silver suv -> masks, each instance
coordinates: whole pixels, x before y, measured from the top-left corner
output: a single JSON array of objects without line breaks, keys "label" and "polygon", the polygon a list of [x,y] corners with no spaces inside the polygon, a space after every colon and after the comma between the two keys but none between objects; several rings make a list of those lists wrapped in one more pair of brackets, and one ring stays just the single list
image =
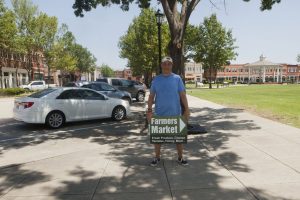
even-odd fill
[{"label": "silver suv", "polygon": [[101,78],[96,80],[99,82],[104,82],[109,84],[122,91],[126,91],[130,93],[132,98],[136,98],[137,101],[141,102],[145,100],[145,95],[146,91],[144,85],[142,85],[135,81],[121,78]]}]

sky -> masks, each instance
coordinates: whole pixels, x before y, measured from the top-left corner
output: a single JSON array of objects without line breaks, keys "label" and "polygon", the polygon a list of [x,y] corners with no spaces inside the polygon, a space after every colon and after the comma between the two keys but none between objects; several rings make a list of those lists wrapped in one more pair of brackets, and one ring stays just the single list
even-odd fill
[{"label": "sky", "polygon": [[[225,0],[226,3],[224,7],[224,0],[210,0],[215,3],[212,5],[209,0],[202,0],[195,9],[190,18],[190,23],[194,25],[198,25],[202,23],[204,18],[216,13],[218,19],[226,29],[231,29],[236,42],[235,44],[238,55],[235,60],[231,61],[232,64],[240,64],[249,63],[257,61],[262,54],[269,60],[276,63],[282,63],[297,64],[296,58],[300,51],[300,29],[299,22],[300,16],[299,11],[300,5],[300,1],[292,0],[284,0],[279,4],[275,4],[272,10],[268,11],[260,11],[260,0],[251,0],[249,3],[242,0]],[[119,57],[120,50],[118,46],[120,37],[124,35],[133,19],[139,15],[140,9],[134,4],[132,4],[129,11],[125,12],[116,5],[109,7],[103,7],[99,6],[95,9],[85,14],[84,18],[76,17],[72,6],[75,0],[31,0],[38,7],[40,11],[46,13],[50,16],[56,16],[60,24],[64,23],[68,25],[69,29],[74,35],[78,43],[90,50],[93,55],[97,58],[97,65],[106,64],[116,70],[120,70],[125,68],[127,64],[127,60]],[[157,1],[153,0],[152,8],[162,10],[161,5],[157,5]],[[10,0],[5,0],[6,5],[10,8]]]}]

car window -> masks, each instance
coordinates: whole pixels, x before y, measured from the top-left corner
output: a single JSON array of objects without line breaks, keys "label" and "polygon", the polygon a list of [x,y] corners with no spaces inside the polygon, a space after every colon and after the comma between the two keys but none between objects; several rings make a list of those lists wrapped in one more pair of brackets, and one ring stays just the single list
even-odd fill
[{"label": "car window", "polygon": [[92,86],[90,84],[88,85],[84,85],[81,87],[86,88],[90,88],[91,90]]},{"label": "car window", "polygon": [[98,79],[95,81],[99,82],[103,82],[108,83],[108,80],[103,78],[102,79]]},{"label": "car window", "polygon": [[34,82],[30,85],[43,85],[43,82]]},{"label": "car window", "polygon": [[68,83],[63,86],[65,87],[76,87],[76,84],[74,83]]},{"label": "car window", "polygon": [[139,85],[139,83],[135,81],[131,81],[132,85]]},{"label": "car window", "polygon": [[119,80],[117,79],[112,79],[112,85],[115,86],[120,86],[121,85]]},{"label": "car window", "polygon": [[114,91],[117,90],[113,87],[107,84],[101,84],[101,86],[102,90],[107,91]]},{"label": "car window", "polygon": [[105,99],[104,96],[96,92],[88,90],[81,90],[83,98],[85,99],[92,100],[103,100]]},{"label": "car window", "polygon": [[29,96],[29,97],[34,98],[40,98],[49,94],[57,90],[58,89],[48,88],[50,89],[46,89],[32,94],[30,95]]},{"label": "car window", "polygon": [[130,80],[126,80],[122,79],[120,81],[122,85],[122,86],[129,87],[127,86],[132,86],[133,85]]},{"label": "car window", "polygon": [[63,91],[57,98],[58,99],[83,99],[83,95],[81,91],[79,90],[65,90],[67,91]]},{"label": "car window", "polygon": [[103,90],[100,85],[96,84],[92,84],[91,87],[91,89],[98,91],[102,91]]}]

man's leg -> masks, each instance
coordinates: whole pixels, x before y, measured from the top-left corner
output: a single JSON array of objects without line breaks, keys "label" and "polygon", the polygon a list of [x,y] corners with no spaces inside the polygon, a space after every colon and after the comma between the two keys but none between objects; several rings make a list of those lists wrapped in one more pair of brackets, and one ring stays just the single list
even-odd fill
[{"label": "man's leg", "polygon": [[178,156],[178,158],[182,158],[183,156],[183,144],[176,144]]},{"label": "man's leg", "polygon": [[157,166],[157,165],[160,161],[160,154],[161,144],[154,144],[155,152],[155,158],[151,161],[150,165],[153,166]]},{"label": "man's leg", "polygon": [[155,148],[155,156],[157,159],[161,157],[160,156],[161,144],[154,144]]},{"label": "man's leg", "polygon": [[176,144],[178,156],[178,163],[182,165],[188,165],[188,162],[187,161],[183,159],[183,144]]}]

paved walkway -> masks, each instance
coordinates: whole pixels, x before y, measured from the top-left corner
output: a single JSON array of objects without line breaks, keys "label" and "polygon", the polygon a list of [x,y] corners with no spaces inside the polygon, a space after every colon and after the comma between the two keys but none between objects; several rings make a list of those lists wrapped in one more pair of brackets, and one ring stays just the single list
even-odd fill
[{"label": "paved walkway", "polygon": [[[130,119],[121,124],[116,124],[107,128],[101,126],[92,128],[86,133],[81,130],[56,132],[47,136],[47,139],[32,141],[27,145],[17,143],[12,146],[0,149],[0,200],[58,200],[125,199],[150,200],[154,199],[199,200],[239,200],[250,199],[291,200],[300,199],[300,130],[295,128],[252,115],[241,110],[228,108],[189,96],[188,99],[192,114],[191,121],[204,126],[209,130],[207,134],[189,136],[189,141],[186,147],[186,152],[190,165],[185,167],[177,165],[174,145],[164,145],[162,151],[162,161],[159,166],[155,168],[148,166],[153,150],[143,129],[142,120]],[[142,112],[142,106],[139,111]]]}]

